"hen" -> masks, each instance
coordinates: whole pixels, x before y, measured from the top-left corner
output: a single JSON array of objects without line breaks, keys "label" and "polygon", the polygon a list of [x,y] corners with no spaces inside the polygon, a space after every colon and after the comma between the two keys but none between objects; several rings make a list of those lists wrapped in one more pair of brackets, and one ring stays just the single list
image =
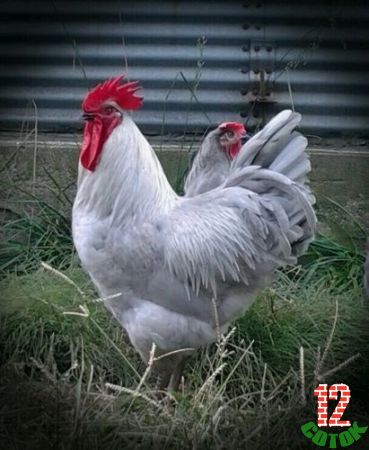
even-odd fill
[{"label": "hen", "polygon": [[192,159],[191,166],[186,177],[184,187],[184,194],[188,197],[200,194],[208,191],[220,185],[227,177],[229,173],[231,162],[238,154],[241,148],[241,139],[246,136],[246,132],[245,128],[242,124],[235,122],[224,122],[206,136],[200,148]]},{"label": "hen", "polygon": [[157,356],[170,354],[156,360],[155,367],[161,379],[160,388],[177,387],[184,360],[198,347],[215,341],[219,331],[223,333],[232,321],[251,305],[258,291],[270,283],[276,268],[296,263],[298,255],[304,252],[313,237],[316,220],[312,205],[314,200],[306,183],[310,165],[305,152],[307,139],[293,131],[301,116],[287,110],[280,113],[261,131],[248,141],[231,164],[228,176],[217,188],[193,197],[179,197],[172,189],[152,148],[135,124],[127,111],[139,108],[143,100],[135,94],[139,85],[135,82],[123,84],[122,76],[100,84],[85,97],[82,106],[86,120],[78,174],[78,189],[73,208],[73,237],[82,264],[97,288],[107,307],[126,331],[132,344],[147,362],[154,342]]}]

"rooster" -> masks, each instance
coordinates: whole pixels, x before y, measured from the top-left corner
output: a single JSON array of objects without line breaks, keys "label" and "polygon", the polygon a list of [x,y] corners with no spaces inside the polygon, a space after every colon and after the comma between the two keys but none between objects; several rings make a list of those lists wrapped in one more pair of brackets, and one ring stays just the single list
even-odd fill
[{"label": "rooster", "polygon": [[232,161],[228,176],[216,188],[192,197],[179,197],[171,187],[153,149],[135,124],[129,112],[141,107],[142,99],[137,93],[138,82],[125,83],[121,76],[100,84],[86,95],[82,107],[86,121],[80,157],[77,194],[73,206],[73,239],[81,261],[108,308],[127,333],[132,344],[145,362],[149,361],[151,349],[156,348],[154,367],[159,376],[159,389],[178,387],[185,359],[197,348],[214,342],[219,334],[225,332],[231,322],[251,305],[259,291],[270,283],[277,268],[296,263],[297,257],[306,250],[313,237],[316,220],[312,205],[314,200],[306,182],[310,166],[305,150],[308,141],[293,130],[300,122],[300,115],[287,110],[282,112],[247,142]]},{"label": "rooster", "polygon": [[208,191],[220,185],[227,177],[229,173],[231,161],[236,157],[241,148],[241,139],[246,136],[246,131],[244,125],[236,122],[224,122],[206,136],[200,148],[192,160],[191,168],[187,174],[184,186],[184,194],[188,197],[200,194]]}]

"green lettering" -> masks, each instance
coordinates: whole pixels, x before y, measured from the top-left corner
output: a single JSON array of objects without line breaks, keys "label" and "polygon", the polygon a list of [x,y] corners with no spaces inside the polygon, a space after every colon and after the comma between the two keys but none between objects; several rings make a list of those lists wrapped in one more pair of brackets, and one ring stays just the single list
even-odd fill
[{"label": "green lettering", "polygon": [[325,446],[326,442],[327,442],[328,434],[325,432],[321,430],[318,430],[315,435],[312,439],[312,442],[321,447]]},{"label": "green lettering", "polygon": [[348,430],[352,436],[356,441],[360,439],[362,434],[366,432],[368,427],[359,427],[356,421],[355,421],[351,427]]},{"label": "green lettering", "polygon": [[[311,439],[316,431],[317,431],[317,427],[314,422],[311,421],[301,426],[301,430],[304,435],[308,438]],[[313,433],[311,432],[312,430],[313,432]]]},{"label": "green lettering", "polygon": [[366,432],[369,426],[360,427],[355,421],[349,429],[338,434],[331,433],[329,434],[318,428],[316,424],[312,421],[311,421],[301,426],[301,431],[307,438],[311,439],[314,444],[321,447],[324,447],[328,441],[329,448],[333,449],[337,449],[337,443],[338,439],[341,447],[347,447],[360,439],[362,434]]},{"label": "green lettering", "polygon": [[329,443],[329,447],[332,448],[337,448],[337,438],[338,434],[331,434],[327,435],[330,437]]},{"label": "green lettering", "polygon": [[346,431],[339,433],[339,438],[340,444],[342,447],[346,447],[350,445],[355,441],[351,434],[347,431]]}]

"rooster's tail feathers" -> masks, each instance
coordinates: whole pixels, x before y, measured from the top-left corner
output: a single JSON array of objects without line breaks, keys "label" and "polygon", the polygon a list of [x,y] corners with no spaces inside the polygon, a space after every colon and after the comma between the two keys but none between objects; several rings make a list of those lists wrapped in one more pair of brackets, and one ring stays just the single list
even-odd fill
[{"label": "rooster's tail feathers", "polygon": [[290,110],[284,110],[276,116],[260,131],[246,143],[233,163],[233,169],[254,165],[281,173],[297,183],[304,183],[306,179],[306,175],[310,170],[310,163],[305,151],[307,146],[307,139],[298,133],[293,131],[300,122],[301,115]]},{"label": "rooster's tail feathers", "polygon": [[236,186],[241,187],[261,196],[264,202],[272,202],[276,211],[280,207],[285,213],[288,219],[288,230],[286,234],[292,247],[293,254],[297,256],[303,253],[313,238],[316,224],[316,219],[313,207],[315,200],[309,186],[308,174],[312,168],[306,151],[307,139],[299,133],[293,130],[301,120],[301,115],[286,109],[276,116],[258,133],[246,143],[233,163],[231,172],[225,183],[225,187],[231,187]]}]

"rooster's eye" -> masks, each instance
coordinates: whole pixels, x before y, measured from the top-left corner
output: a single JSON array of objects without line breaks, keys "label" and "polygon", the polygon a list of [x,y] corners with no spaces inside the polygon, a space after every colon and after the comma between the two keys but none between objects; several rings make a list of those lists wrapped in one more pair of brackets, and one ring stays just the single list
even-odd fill
[{"label": "rooster's eye", "polygon": [[108,115],[112,114],[115,110],[112,106],[108,106],[104,108],[104,113]]}]

